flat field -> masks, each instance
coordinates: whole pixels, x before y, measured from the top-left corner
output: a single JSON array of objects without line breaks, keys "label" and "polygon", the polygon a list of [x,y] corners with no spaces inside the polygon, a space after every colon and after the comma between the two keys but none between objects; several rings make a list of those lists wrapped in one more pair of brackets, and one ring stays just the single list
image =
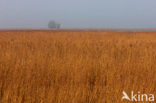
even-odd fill
[{"label": "flat field", "polygon": [[56,31],[5,31],[0,33],[0,103],[115,103],[128,102],[125,100],[121,101],[123,90],[130,96],[131,91],[149,94],[151,93],[156,94],[156,32],[88,32]]}]

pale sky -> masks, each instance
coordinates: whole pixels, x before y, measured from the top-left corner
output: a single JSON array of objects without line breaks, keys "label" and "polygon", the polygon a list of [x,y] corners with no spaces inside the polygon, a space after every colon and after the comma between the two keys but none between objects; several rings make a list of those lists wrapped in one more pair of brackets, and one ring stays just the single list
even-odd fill
[{"label": "pale sky", "polygon": [[61,28],[111,28],[156,28],[156,0],[0,0],[0,29],[12,29],[27,28],[25,29],[33,28],[38,29],[43,28],[47,28],[48,23],[50,20],[54,20],[62,24]]}]

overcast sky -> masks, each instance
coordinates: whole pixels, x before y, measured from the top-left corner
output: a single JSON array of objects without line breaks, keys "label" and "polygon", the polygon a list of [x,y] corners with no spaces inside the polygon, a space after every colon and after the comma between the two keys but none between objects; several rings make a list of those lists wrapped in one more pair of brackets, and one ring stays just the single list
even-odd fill
[{"label": "overcast sky", "polygon": [[156,0],[0,0],[0,27],[1,29],[8,28],[47,28],[47,27],[49,20],[54,20],[62,24],[62,28],[156,28]]}]

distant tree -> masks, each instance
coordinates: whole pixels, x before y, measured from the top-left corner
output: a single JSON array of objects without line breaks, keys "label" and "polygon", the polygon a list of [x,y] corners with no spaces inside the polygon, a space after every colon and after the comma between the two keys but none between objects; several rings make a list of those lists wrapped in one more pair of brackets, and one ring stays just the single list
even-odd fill
[{"label": "distant tree", "polygon": [[54,21],[49,21],[48,26],[50,29],[60,29],[60,26],[62,26]]}]

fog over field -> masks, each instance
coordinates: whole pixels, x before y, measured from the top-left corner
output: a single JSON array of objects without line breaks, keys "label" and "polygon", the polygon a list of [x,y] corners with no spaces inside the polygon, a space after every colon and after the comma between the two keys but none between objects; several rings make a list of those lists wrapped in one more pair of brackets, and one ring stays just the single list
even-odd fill
[{"label": "fog over field", "polygon": [[61,23],[61,28],[156,28],[156,1],[154,0],[43,0],[9,0],[0,0],[0,29],[5,29],[12,28],[10,29],[16,28],[14,29],[24,28],[28,29],[32,28],[41,29],[48,28],[48,23],[50,20],[54,20],[57,22]]}]

